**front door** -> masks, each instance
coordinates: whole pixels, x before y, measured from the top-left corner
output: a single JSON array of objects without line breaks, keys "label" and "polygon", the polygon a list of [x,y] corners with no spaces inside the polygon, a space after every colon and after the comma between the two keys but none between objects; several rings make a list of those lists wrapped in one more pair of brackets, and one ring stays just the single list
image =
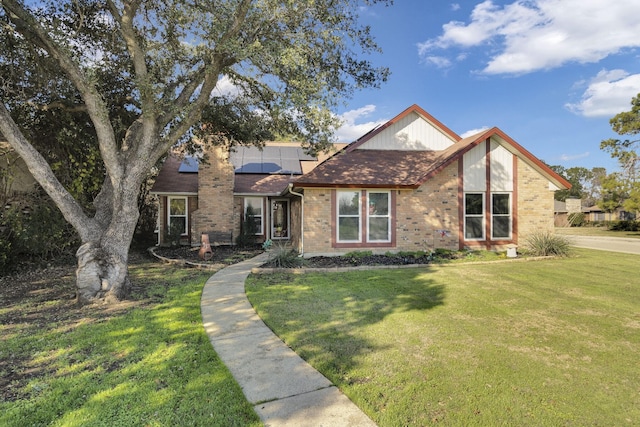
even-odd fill
[{"label": "front door", "polygon": [[290,221],[289,214],[289,200],[282,199],[280,200],[272,200],[271,205],[271,233],[272,239],[289,239],[289,225]]}]

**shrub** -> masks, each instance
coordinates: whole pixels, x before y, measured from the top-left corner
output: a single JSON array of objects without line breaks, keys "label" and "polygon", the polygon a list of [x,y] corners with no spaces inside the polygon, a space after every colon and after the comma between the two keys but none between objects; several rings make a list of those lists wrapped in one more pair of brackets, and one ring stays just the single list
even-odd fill
[{"label": "shrub", "polygon": [[272,250],[272,254],[269,259],[268,264],[276,268],[290,268],[301,267],[303,264],[303,260],[295,250],[290,248],[285,245],[277,244]]},{"label": "shrub", "polygon": [[180,224],[171,224],[165,231],[164,236],[164,240],[165,244],[172,246],[179,246],[182,238],[182,232],[184,231],[184,227]]},{"label": "shrub", "polygon": [[349,258],[359,259],[367,257],[373,255],[373,252],[369,250],[365,251],[355,251],[349,252],[344,255],[344,257]]},{"label": "shrub", "polygon": [[571,251],[570,241],[567,237],[559,235],[546,231],[540,231],[532,234],[526,240],[526,246],[530,253],[535,256],[568,256]]},{"label": "shrub", "polygon": [[625,220],[621,221],[618,221],[610,223],[609,228],[612,231],[628,231],[635,232],[640,230],[640,222],[632,220]]},{"label": "shrub", "polygon": [[256,235],[259,231],[259,227],[255,217],[254,211],[252,207],[248,206],[245,212],[244,219],[241,226],[240,235],[236,239],[236,244],[241,247],[255,246],[257,237]]},{"label": "shrub", "polygon": [[575,213],[570,213],[568,216],[568,221],[571,227],[580,227],[584,225],[586,221],[586,217],[584,213],[580,212],[573,212]]},{"label": "shrub", "polygon": [[[13,204],[0,215],[0,271],[8,271],[16,267],[20,262],[56,260],[73,257],[76,248],[79,244],[79,239],[77,234],[50,199],[41,195],[35,194]],[[33,206],[32,210],[29,206]]]}]

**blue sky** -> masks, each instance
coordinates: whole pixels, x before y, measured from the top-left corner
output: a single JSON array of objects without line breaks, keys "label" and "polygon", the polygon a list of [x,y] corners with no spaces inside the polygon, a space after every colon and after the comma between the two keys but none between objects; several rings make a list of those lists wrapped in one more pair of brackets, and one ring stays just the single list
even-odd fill
[{"label": "blue sky", "polygon": [[336,133],[339,141],[349,142],[397,115],[412,104],[417,104],[461,136],[486,128],[497,126],[539,158],[552,165],[593,167],[602,166],[613,172],[618,164],[598,148],[601,140],[617,136],[610,130],[609,119],[619,112],[629,110],[631,98],[640,92],[640,0],[618,0],[611,2],[601,0],[439,1],[419,1],[395,0],[395,5],[388,7],[375,6],[361,9],[363,22],[368,24],[384,53],[372,58],[376,64],[388,66],[393,74],[382,88],[357,92],[342,110],[336,111],[346,123]]}]

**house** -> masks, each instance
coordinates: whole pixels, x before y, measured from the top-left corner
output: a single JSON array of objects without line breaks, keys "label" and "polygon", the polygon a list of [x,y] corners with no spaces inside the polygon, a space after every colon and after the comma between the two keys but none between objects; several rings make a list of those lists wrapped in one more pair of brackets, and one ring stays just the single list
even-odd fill
[{"label": "house", "polygon": [[570,184],[502,131],[495,127],[463,139],[417,105],[413,105],[391,120],[323,160],[309,157],[289,146],[276,157],[275,147],[269,145],[262,151],[246,147],[228,155],[218,148],[213,150],[209,164],[190,168],[178,159],[170,158],[162,169],[152,192],[160,196],[160,229],[173,222],[180,224],[185,242],[197,245],[203,232],[232,231],[237,237],[245,213],[250,205],[259,226],[258,238],[286,241],[306,256],[336,254],[357,250],[371,250],[375,252],[424,250],[431,248],[463,249],[468,248],[501,249],[517,243],[538,230],[552,230],[554,225],[554,190],[570,188]]},{"label": "house", "polygon": [[0,202],[2,206],[21,196],[34,192],[37,187],[36,181],[29,171],[24,161],[7,142],[1,134],[0,137]]},{"label": "house", "polygon": [[568,227],[572,226],[572,220],[575,226],[575,221],[581,219],[575,217],[575,214],[583,213],[583,209],[581,203],[581,199],[573,198],[568,198],[564,201],[554,200],[554,223],[555,227]]},{"label": "house", "polygon": [[636,212],[629,212],[625,210],[621,207],[616,208],[613,212],[608,212],[596,205],[584,208],[584,212],[587,218],[587,222],[619,221],[618,220],[622,221],[635,220],[636,218]]},{"label": "house", "polygon": [[[168,156],[163,165],[150,192],[158,198],[158,244],[166,244],[171,229],[178,229],[182,244],[199,245],[201,233],[213,233],[226,236],[216,243],[232,243],[240,234],[245,212],[250,207],[258,229],[256,238],[259,243],[269,239],[290,242],[301,238],[299,229],[300,196],[291,194],[293,180],[312,169],[329,156],[325,153],[317,157],[306,154],[299,143],[267,142],[262,149],[251,146],[238,146],[229,152],[220,147],[214,147],[208,150],[209,161],[203,164],[193,157]],[[347,144],[335,144],[335,149],[340,149]]]}]

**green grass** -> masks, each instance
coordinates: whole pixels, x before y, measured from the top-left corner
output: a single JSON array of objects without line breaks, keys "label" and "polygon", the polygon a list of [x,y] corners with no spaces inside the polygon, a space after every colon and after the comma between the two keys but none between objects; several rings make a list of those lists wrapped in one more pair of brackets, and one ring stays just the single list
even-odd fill
[{"label": "green grass", "polygon": [[528,262],[441,266],[401,270],[384,270],[298,275],[282,274],[250,276],[246,293],[262,318],[291,347],[325,375],[381,426],[438,425],[470,426],[503,425],[632,425],[640,419],[640,370],[637,363],[640,352],[640,279],[637,273],[638,256],[578,250],[574,257]]},{"label": "green grass", "polygon": [[[155,263],[144,263],[130,269],[137,296],[131,301],[113,308],[98,306],[77,308],[67,299],[39,299],[37,294],[47,292],[48,284],[34,290],[30,296],[0,308],[0,318],[19,320],[0,324],[0,359],[8,362],[0,364],[0,380],[9,379],[0,401],[0,426],[163,426],[177,425],[200,426],[256,426],[262,424],[236,382],[215,353],[203,328],[200,311],[200,295],[204,283],[211,273],[190,269],[179,269]],[[73,280],[71,276],[62,279],[68,282],[72,293]]]},{"label": "green grass", "polygon": [[604,227],[556,227],[555,232],[562,235],[593,236],[612,237],[629,238],[640,238],[640,232],[624,231],[612,231],[607,229],[609,228],[602,226]]}]

